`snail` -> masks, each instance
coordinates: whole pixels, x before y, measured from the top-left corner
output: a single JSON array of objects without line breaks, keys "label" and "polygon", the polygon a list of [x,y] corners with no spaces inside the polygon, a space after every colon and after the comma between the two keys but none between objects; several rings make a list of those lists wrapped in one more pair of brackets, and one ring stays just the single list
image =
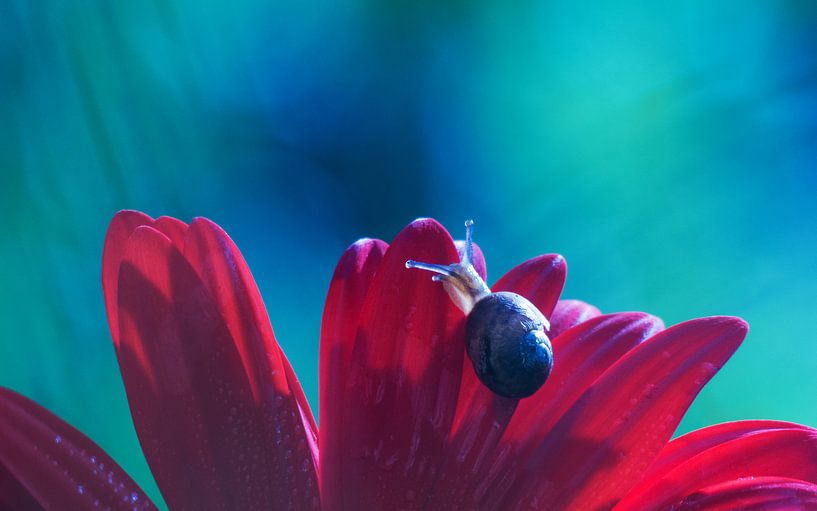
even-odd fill
[{"label": "snail", "polygon": [[473,220],[465,221],[466,233],[465,247],[460,262],[448,265],[441,265],[409,260],[405,264],[406,268],[415,268],[436,273],[431,279],[442,283],[450,298],[466,315],[465,333],[466,351],[479,380],[494,393],[507,398],[519,399],[530,396],[542,386],[550,374],[553,364],[552,346],[545,330],[550,328],[549,320],[529,300],[515,293],[502,291],[493,293],[476,271],[472,263],[473,254],[472,239]]}]

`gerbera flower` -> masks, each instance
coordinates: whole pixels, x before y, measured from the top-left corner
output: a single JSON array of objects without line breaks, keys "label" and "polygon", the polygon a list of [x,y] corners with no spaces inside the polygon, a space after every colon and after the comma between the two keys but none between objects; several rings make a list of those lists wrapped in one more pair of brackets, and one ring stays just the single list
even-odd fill
[{"label": "gerbera flower", "polygon": [[[817,430],[794,424],[769,421],[736,422],[706,428],[669,441],[693,398],[739,346],[748,329],[742,320],[729,317],[700,318],[665,329],[659,319],[643,313],[602,314],[582,301],[559,300],[566,272],[564,260],[556,255],[540,256],[519,265],[497,281],[491,289],[516,292],[530,300],[549,320],[555,366],[545,384],[531,397],[519,400],[499,397],[480,383],[465,355],[464,316],[444,290],[425,273],[404,268],[408,259],[448,265],[460,259],[454,241],[436,221],[424,219],[409,224],[391,244],[365,238],[350,246],[340,260],[329,288],[321,334],[319,432],[297,379],[275,339],[255,283],[237,248],[220,228],[204,218],[189,223],[126,211],[115,215],[106,238],[102,276],[109,321],[137,434],[165,501],[171,510],[323,509],[327,510],[572,509],[582,510],[723,509],[817,509]],[[93,442],[30,400],[6,389],[0,390],[0,509],[155,509],[137,485]],[[484,280],[485,261],[475,248],[473,265]]]}]

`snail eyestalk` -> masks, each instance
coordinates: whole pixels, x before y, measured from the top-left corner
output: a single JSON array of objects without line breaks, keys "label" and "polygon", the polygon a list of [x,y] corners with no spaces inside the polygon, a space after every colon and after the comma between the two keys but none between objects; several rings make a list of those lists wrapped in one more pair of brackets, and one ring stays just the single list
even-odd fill
[{"label": "snail eyestalk", "polygon": [[455,274],[450,270],[448,266],[428,263],[420,262],[412,260],[407,260],[405,264],[406,268],[410,269],[415,268],[420,269],[447,276],[451,277]]},{"label": "snail eyestalk", "polygon": [[443,283],[445,289],[453,301],[466,315],[471,311],[478,300],[492,293],[487,285],[477,273],[472,263],[473,252],[472,243],[472,232],[473,220],[469,220],[465,222],[466,232],[466,244],[461,260],[457,263],[445,265],[409,260],[405,263],[406,268],[424,270],[434,273],[433,280]]},{"label": "snail eyestalk", "polygon": [[466,231],[466,235],[464,256],[462,259],[461,264],[467,264],[471,265],[473,260],[473,247],[472,234],[474,221],[470,219],[465,222]]}]

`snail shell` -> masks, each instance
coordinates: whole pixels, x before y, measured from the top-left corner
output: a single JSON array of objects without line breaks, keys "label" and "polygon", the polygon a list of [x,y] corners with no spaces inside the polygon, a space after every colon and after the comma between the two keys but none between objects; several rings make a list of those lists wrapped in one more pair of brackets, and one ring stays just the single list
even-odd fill
[{"label": "snail shell", "polygon": [[466,246],[461,262],[450,265],[438,265],[410,260],[406,262],[406,268],[415,268],[433,272],[435,281],[440,281],[456,305],[467,315],[465,329],[466,351],[479,380],[493,392],[504,397],[518,399],[530,396],[542,386],[549,376],[553,366],[553,356],[551,344],[545,330],[550,327],[547,318],[528,300],[520,295],[510,292],[492,292],[472,266],[472,220],[466,224]]}]

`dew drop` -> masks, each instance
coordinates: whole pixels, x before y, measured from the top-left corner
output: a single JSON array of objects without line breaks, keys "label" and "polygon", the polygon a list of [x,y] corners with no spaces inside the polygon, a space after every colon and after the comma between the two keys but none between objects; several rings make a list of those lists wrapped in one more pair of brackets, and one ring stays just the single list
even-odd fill
[{"label": "dew drop", "polygon": [[80,495],[84,494],[85,491],[84,486],[80,485],[78,485],[77,490]]},{"label": "dew drop", "polygon": [[56,437],[55,435],[54,442],[57,444],[61,444],[62,442],[62,437],[59,435],[57,435]]}]

